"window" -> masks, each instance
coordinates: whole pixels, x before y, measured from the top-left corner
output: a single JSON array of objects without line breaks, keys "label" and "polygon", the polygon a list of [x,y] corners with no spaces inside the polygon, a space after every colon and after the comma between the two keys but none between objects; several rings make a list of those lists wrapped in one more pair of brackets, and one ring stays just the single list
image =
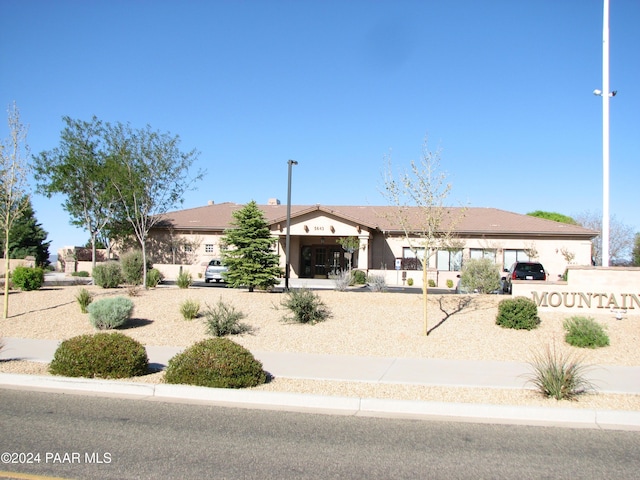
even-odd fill
[{"label": "window", "polygon": [[214,245],[212,244],[205,244],[205,253],[214,253]]},{"label": "window", "polygon": [[183,244],[184,252],[188,253],[192,253],[192,246],[189,244],[185,244],[184,246]]},{"label": "window", "polygon": [[503,264],[504,268],[509,268],[513,263],[520,262],[526,262],[530,261],[529,255],[523,250],[519,250],[513,249],[509,250],[505,249],[504,254]]},{"label": "window", "polygon": [[475,249],[471,248],[470,251],[470,259],[476,259],[489,258],[494,264],[496,261],[496,249]]},{"label": "window", "polygon": [[424,248],[414,249],[407,247],[403,247],[403,255],[401,268],[404,270],[422,270],[422,261],[424,258]]},{"label": "window", "polygon": [[462,250],[437,250],[437,269],[440,271],[460,271],[462,266]]}]

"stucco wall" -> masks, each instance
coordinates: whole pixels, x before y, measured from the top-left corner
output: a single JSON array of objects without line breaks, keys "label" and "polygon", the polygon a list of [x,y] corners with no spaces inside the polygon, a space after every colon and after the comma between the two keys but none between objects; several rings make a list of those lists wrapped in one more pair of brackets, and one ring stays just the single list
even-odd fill
[{"label": "stucco wall", "polygon": [[522,296],[533,299],[538,306],[539,310],[569,312],[577,315],[583,313],[607,313],[613,315],[620,311],[625,311],[624,315],[633,316],[640,316],[640,268],[635,267],[581,267],[573,266],[568,268],[568,280],[555,282],[537,282],[517,281],[513,283],[513,296]]}]

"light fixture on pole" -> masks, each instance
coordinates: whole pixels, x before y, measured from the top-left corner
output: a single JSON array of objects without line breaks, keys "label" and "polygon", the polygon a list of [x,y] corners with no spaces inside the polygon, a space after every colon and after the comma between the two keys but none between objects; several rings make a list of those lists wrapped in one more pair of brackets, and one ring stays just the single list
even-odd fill
[{"label": "light fixture on pole", "polygon": [[285,254],[285,291],[289,290],[290,262],[290,234],[291,212],[291,188],[292,170],[292,166],[298,164],[298,162],[293,160],[288,160],[288,179],[287,202],[286,227]]}]

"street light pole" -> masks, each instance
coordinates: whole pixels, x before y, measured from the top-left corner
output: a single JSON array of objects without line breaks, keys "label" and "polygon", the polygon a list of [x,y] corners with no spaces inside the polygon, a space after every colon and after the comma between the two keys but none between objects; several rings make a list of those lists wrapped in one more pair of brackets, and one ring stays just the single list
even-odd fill
[{"label": "street light pole", "polygon": [[298,164],[298,162],[293,160],[288,160],[288,180],[287,203],[286,226],[285,256],[285,291],[289,291],[290,263],[290,235],[291,213],[291,194],[292,166]]},{"label": "street light pole", "polygon": [[602,230],[602,267],[609,267],[609,239],[610,235],[609,198],[609,158],[610,154],[609,125],[609,101],[610,97],[609,74],[609,0],[604,0],[603,17],[603,83],[602,88],[603,110],[603,207]]}]

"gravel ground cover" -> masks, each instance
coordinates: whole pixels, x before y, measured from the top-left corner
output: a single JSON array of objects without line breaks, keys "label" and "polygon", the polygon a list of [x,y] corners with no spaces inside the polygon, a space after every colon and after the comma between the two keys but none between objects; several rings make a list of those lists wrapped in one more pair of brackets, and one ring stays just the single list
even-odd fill
[{"label": "gravel ground cover", "polygon": [[[559,350],[578,354],[587,365],[640,365],[640,318],[632,316],[619,321],[609,314],[591,315],[606,327],[612,345],[594,350],[570,347],[564,341],[563,321],[569,314],[540,313],[542,324],[532,332],[503,329],[495,324],[498,303],[506,297],[495,295],[429,295],[428,314],[429,336],[423,336],[422,296],[418,294],[355,291],[341,292],[325,290],[316,292],[332,313],[327,321],[313,325],[301,325],[281,321],[287,312],[281,308],[282,294],[229,289],[214,286],[184,289],[164,287],[143,291],[131,298],[135,306],[132,319],[120,330],[147,346],[165,345],[185,347],[207,337],[203,317],[185,322],[180,313],[180,304],[187,299],[198,300],[203,310],[221,300],[247,315],[243,321],[253,328],[252,333],[233,337],[233,340],[254,351],[303,352],[307,353],[396,357],[510,361],[526,362],[548,346],[553,345]],[[588,394],[573,402],[560,402],[543,398],[531,390],[478,389],[302,380],[277,378],[258,389],[332,395],[456,402],[469,402],[631,410],[640,410],[640,395]],[[128,289],[103,289],[93,286],[44,287],[35,292],[11,292],[10,297],[10,318],[0,321],[0,334],[5,337],[33,338],[61,340],[94,331],[86,314],[82,314],[75,298],[82,288],[89,290],[96,299],[119,295],[128,296]],[[47,365],[30,362],[0,361],[0,372],[47,375]],[[161,382],[164,373],[160,372],[131,380],[153,383]]]}]

